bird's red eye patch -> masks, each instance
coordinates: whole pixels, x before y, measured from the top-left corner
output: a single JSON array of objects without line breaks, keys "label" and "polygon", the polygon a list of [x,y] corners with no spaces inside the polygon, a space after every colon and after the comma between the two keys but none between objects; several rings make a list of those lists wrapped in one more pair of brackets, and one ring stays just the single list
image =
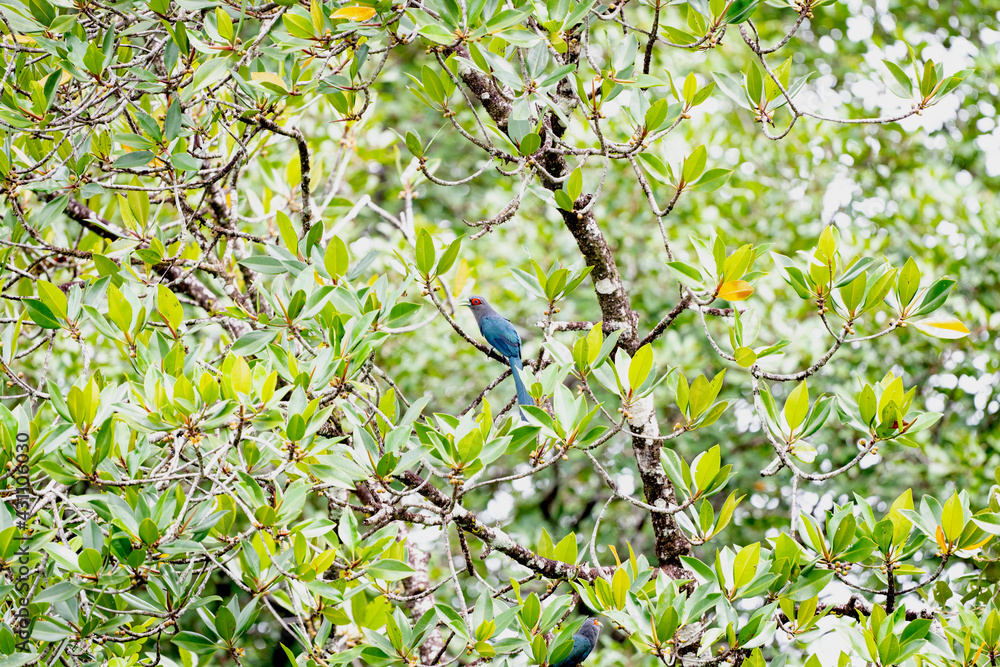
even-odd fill
[{"label": "bird's red eye patch", "polygon": [[473,299],[472,302],[473,305],[480,305],[481,301],[480,299]]}]

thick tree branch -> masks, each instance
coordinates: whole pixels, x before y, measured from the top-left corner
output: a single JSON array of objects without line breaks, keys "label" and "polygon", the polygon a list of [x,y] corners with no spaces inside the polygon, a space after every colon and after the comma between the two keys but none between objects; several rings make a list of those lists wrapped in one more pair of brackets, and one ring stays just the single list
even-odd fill
[{"label": "thick tree branch", "polygon": [[[593,267],[590,275],[602,314],[603,328],[606,334],[619,330],[623,331],[618,344],[632,354],[638,348],[638,337],[637,333],[638,315],[632,309],[612,251],[598,224],[592,208],[584,213],[579,211],[590,203],[591,194],[584,194],[577,200],[573,211],[560,211],[567,228],[573,236],[587,265]],[[550,155],[550,166],[556,166],[556,171],[549,170],[553,175],[562,176],[566,170],[565,159],[560,155]],[[543,181],[548,189],[555,190],[559,186],[551,187]]]},{"label": "thick tree branch", "polygon": [[[641,346],[638,334],[638,315],[633,309],[616,263],[614,254],[596,219],[591,194],[582,194],[571,211],[560,210],[564,223],[574,238],[587,265],[592,267],[591,277],[602,316],[603,328],[606,333],[621,329],[619,345],[632,354]],[[661,443],[652,397],[629,406],[631,431],[643,436],[633,436],[633,451],[643,484],[646,502],[656,507],[666,507],[677,504],[672,485],[662,469],[659,458]],[[684,570],[679,557],[690,553],[690,547],[672,515],[654,512],[652,520],[658,564],[672,576],[683,577]],[[543,137],[543,147],[532,159],[543,166],[539,178],[543,186],[551,192],[561,188],[562,179],[570,172],[565,157],[554,149],[552,137],[561,135],[566,130],[551,113],[543,125],[548,138]],[[498,126],[505,130],[511,107],[498,96],[492,81],[468,67],[459,71],[462,80],[475,97],[482,103]],[[557,89],[570,109],[576,104],[571,87],[560,84]],[[513,551],[508,554],[520,562],[538,558],[530,552],[524,553],[512,548],[517,544],[505,545]]]},{"label": "thick tree branch", "polygon": [[290,130],[283,128],[272,120],[259,114],[249,120],[270,132],[291,138],[296,142],[299,157],[300,167],[301,188],[302,226],[301,238],[305,238],[309,233],[312,223],[311,194],[311,171],[309,149],[305,138],[301,131],[297,128]]},{"label": "thick tree branch", "polygon": [[499,528],[490,528],[483,523],[473,514],[460,505],[452,505],[451,498],[413,472],[408,471],[401,476],[403,482],[437,507],[449,511],[452,519],[459,528],[481,540],[490,549],[504,554],[525,567],[550,579],[582,579],[588,581],[610,575],[614,568],[606,567],[602,568],[583,565],[575,565],[543,557],[523,546]]},{"label": "thick tree branch", "polygon": [[[222,310],[214,294],[192,275],[184,275],[184,271],[179,267],[163,263],[153,267],[162,277],[173,283],[177,291],[188,296],[211,316]],[[114,226],[84,204],[70,197],[65,213],[69,217],[97,235],[110,240],[121,238],[114,230]],[[251,330],[248,324],[239,320],[224,316],[220,321],[234,339],[246,334]]]},{"label": "thick tree branch", "polygon": [[682,312],[688,308],[691,302],[691,296],[688,292],[678,303],[651,331],[639,344],[639,348],[657,339],[673,322]]},{"label": "thick tree branch", "polygon": [[[409,543],[409,564],[416,571],[413,575],[403,581],[404,593],[410,599],[405,603],[410,613],[411,620],[415,623],[420,619],[422,615],[434,606],[434,594],[425,594],[432,588],[429,573],[430,554],[420,550]],[[422,663],[431,665],[434,657],[444,649],[444,641],[439,630],[435,628],[425,639],[419,650]]]}]

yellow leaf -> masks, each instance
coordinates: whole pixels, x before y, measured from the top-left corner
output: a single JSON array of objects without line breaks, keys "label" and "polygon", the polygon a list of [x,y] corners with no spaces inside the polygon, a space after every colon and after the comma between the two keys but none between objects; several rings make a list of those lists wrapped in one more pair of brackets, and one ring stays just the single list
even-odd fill
[{"label": "yellow leaf", "polygon": [[453,296],[457,297],[463,290],[471,274],[471,267],[464,258],[460,262],[455,275],[453,290]]},{"label": "yellow leaf", "polygon": [[930,336],[946,339],[957,339],[962,338],[970,334],[970,330],[958,319],[951,317],[943,318],[930,318],[914,322],[913,325],[921,332]]},{"label": "yellow leaf", "polygon": [[329,17],[332,19],[345,19],[356,22],[361,21],[365,21],[373,17],[376,13],[375,8],[356,6],[340,8]]},{"label": "yellow leaf", "polygon": [[744,300],[750,297],[755,289],[747,282],[742,280],[735,281],[730,281],[725,283],[719,288],[718,297],[730,301],[739,301]]},{"label": "yellow leaf", "polygon": [[974,551],[979,549],[992,539],[993,535],[986,535],[985,539],[979,542],[972,544],[967,545],[960,547],[965,551]]},{"label": "yellow leaf", "polygon": [[269,72],[251,72],[251,79],[258,82],[271,84],[287,92],[287,88],[285,83],[280,77],[273,73]]},{"label": "yellow leaf", "polygon": [[935,536],[937,544],[941,553],[948,553],[947,541],[942,527],[938,525],[935,532]]}]

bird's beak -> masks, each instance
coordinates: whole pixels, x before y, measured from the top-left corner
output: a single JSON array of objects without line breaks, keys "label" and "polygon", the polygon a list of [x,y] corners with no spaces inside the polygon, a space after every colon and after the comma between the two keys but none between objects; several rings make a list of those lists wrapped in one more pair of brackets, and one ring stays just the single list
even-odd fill
[{"label": "bird's beak", "polygon": [[463,302],[459,305],[466,307],[470,307],[471,309],[471,304],[467,302]]}]

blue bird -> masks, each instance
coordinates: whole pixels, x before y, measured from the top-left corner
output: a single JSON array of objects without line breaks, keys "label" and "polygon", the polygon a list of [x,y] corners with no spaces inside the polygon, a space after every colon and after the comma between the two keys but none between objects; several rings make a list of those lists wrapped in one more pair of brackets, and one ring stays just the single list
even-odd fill
[{"label": "blue bird", "polygon": [[586,620],[583,625],[577,633],[573,635],[573,648],[568,656],[550,667],[579,667],[595,648],[602,623],[596,618],[591,617]]},{"label": "blue bird", "polygon": [[[500,354],[507,359],[511,369],[516,389],[518,404],[523,405],[534,405],[519,375],[518,370],[522,369],[521,348],[521,341],[518,333],[510,321],[499,314],[481,296],[471,296],[467,302],[463,304],[471,309],[481,333],[489,344]],[[526,420],[523,411],[521,411],[522,420]]]}]

